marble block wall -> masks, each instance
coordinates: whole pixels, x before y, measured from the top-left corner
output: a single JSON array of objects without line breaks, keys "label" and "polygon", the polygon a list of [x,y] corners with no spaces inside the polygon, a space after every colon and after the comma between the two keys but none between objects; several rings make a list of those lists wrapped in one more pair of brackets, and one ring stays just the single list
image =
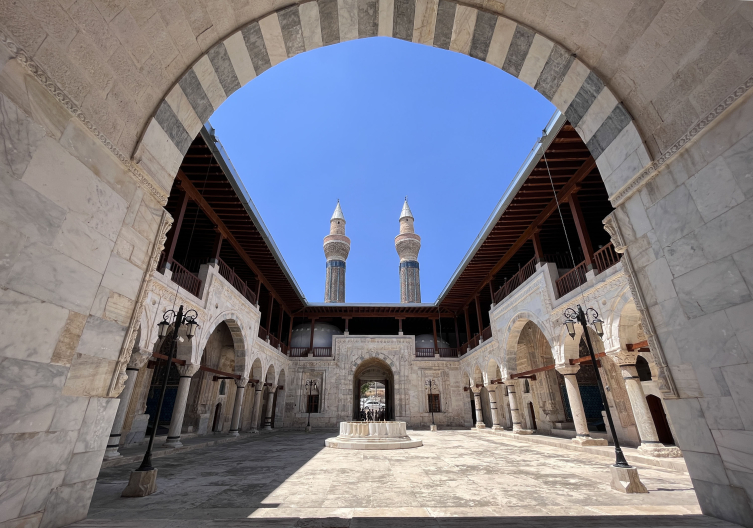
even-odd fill
[{"label": "marble block wall", "polygon": [[753,319],[753,98],[749,92],[736,100],[731,97],[715,111],[716,119],[689,139],[678,153],[663,165],[649,182],[616,209],[625,244],[680,396],[664,402],[704,513],[753,527],[753,330],[750,323]]},{"label": "marble block wall", "polygon": [[2,132],[2,154],[0,158],[0,336],[0,457],[0,523],[24,518],[23,526],[61,526],[85,518],[118,402],[111,389],[121,350],[163,211],[159,199],[138,183],[123,164],[27,70],[0,43],[0,128]]}]

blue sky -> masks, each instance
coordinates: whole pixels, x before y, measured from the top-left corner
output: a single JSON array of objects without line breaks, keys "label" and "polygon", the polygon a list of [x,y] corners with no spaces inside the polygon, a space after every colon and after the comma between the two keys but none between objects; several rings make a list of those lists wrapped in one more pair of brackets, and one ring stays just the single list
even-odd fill
[{"label": "blue sky", "polygon": [[325,266],[322,243],[338,198],[344,211],[352,249],[347,262],[346,302],[399,302],[398,257],[393,244],[404,197],[408,197],[422,245],[419,257],[423,302],[434,302],[472,243],[554,111],[554,106],[530,87],[497,68],[461,54],[387,38],[371,38],[347,42],[301,54],[268,70],[231,96],[210,120],[291,270],[309,302],[323,302]]}]

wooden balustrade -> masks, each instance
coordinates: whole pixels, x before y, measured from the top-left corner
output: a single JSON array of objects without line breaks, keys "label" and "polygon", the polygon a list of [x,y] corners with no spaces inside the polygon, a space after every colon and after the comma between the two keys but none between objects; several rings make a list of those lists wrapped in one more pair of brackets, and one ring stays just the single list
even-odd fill
[{"label": "wooden balustrade", "polygon": [[234,271],[234,269],[229,267],[225,262],[218,258],[218,270],[220,275],[224,278],[240,293],[250,302],[255,305],[257,301],[255,292],[249,287],[247,283],[240,278]]},{"label": "wooden balustrade", "polygon": [[528,262],[502,286],[498,289],[494,296],[494,302],[495,304],[500,302],[514,291],[524,282],[534,274],[536,270],[536,259],[535,257]]},{"label": "wooden balustrade", "polygon": [[330,347],[314,347],[313,350],[313,356],[316,357],[332,357],[332,348]]},{"label": "wooden balustrade", "polygon": [[484,328],[481,335],[484,341],[491,339],[492,335],[492,331],[490,326]]},{"label": "wooden balustrade", "polygon": [[459,357],[459,349],[457,348],[440,348],[438,349],[440,357],[445,357],[452,358]]},{"label": "wooden balustrade", "polygon": [[586,282],[586,264],[584,260],[574,268],[565,274],[556,281],[556,287],[558,294],[558,298],[563,296]]},{"label": "wooden balustrade", "polygon": [[288,350],[288,356],[291,357],[305,357],[307,356],[310,349],[307,347],[290,347]]},{"label": "wooden balustrade", "polygon": [[171,262],[171,269],[172,273],[171,280],[176,284],[195,296],[199,297],[202,282],[198,277],[198,276],[191,272],[176,261]]},{"label": "wooden balustrade", "polygon": [[609,243],[594,253],[594,264],[598,274],[602,273],[619,262],[621,258],[621,254],[617,253],[611,241]]},{"label": "wooden balustrade", "polygon": [[434,357],[435,353],[435,349],[433,348],[415,348],[416,352],[415,357]]}]

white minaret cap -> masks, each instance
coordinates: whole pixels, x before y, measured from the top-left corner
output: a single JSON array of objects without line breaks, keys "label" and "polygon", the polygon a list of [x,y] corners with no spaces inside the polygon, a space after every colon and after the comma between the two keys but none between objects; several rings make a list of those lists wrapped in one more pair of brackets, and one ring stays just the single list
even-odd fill
[{"label": "white minaret cap", "polygon": [[414,218],[409,207],[407,199],[407,196],[406,196],[399,220],[403,220],[402,219],[407,217],[412,219]]},{"label": "white minaret cap", "polygon": [[331,218],[331,222],[333,220],[340,219],[345,220],[343,214],[340,204],[339,200],[338,200],[336,208]]}]

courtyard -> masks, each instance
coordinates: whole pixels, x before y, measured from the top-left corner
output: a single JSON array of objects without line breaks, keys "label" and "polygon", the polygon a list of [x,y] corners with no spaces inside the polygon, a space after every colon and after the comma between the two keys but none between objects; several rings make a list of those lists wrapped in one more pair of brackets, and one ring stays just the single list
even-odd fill
[{"label": "courtyard", "polygon": [[610,489],[606,459],[475,431],[451,430],[435,432],[415,431],[408,433],[424,442],[423,448],[393,451],[352,451],[324,448],[324,439],[335,434],[286,432],[250,436],[235,442],[154,459],[158,470],[158,492],[145,498],[120,498],[132,466],[119,466],[101,470],[87,519],[73,526],[85,527],[242,526],[312,526],[323,527],[356,526],[626,526],[736,526],[713,518],[702,516],[688,474],[656,467],[640,466],[640,475],[650,494],[621,494]]}]

